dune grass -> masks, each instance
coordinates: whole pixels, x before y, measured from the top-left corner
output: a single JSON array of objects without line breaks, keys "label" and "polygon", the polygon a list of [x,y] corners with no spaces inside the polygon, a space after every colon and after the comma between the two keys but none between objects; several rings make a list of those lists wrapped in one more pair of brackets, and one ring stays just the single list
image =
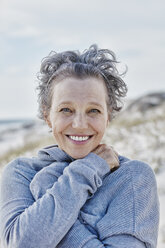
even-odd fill
[{"label": "dune grass", "polygon": [[53,144],[54,142],[53,138],[48,134],[48,136],[43,138],[38,139],[38,137],[36,140],[30,141],[26,143],[20,147],[20,146],[13,149],[11,149],[4,154],[0,156],[0,162],[1,166],[5,165],[6,164],[12,160],[18,157],[23,156],[36,156],[38,150],[42,148],[43,147]]}]

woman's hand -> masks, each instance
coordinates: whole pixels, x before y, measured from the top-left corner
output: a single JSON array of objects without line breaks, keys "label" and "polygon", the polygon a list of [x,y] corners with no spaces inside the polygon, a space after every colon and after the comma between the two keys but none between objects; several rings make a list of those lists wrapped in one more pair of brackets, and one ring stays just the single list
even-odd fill
[{"label": "woman's hand", "polygon": [[105,144],[101,144],[96,148],[92,151],[92,152],[96,154],[102,158],[107,162],[109,166],[112,171],[118,168],[119,166],[119,162],[118,153],[112,148],[114,147],[108,146]]}]

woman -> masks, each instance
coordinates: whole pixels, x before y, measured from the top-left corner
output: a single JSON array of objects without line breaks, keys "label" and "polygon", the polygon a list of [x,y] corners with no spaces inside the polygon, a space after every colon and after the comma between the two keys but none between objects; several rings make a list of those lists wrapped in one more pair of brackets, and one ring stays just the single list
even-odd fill
[{"label": "woman", "polygon": [[52,53],[42,61],[39,79],[39,103],[40,117],[45,120],[52,131],[57,144],[40,150],[37,158],[18,158],[5,167],[2,178],[1,187],[1,199],[0,208],[1,218],[0,229],[2,246],[16,248],[31,248],[35,247],[46,248],[64,247],[73,248],[96,248],[107,247],[116,248],[133,247],[142,248],[146,247],[151,248],[156,247],[158,230],[159,208],[155,177],[153,172],[147,164],[139,161],[133,161],[118,155],[111,147],[101,143],[102,138],[109,123],[115,112],[121,110],[120,98],[125,96],[127,91],[126,85],[120,77],[116,68],[116,57],[110,50],[98,49],[97,45],[93,45],[83,53],[69,51],[61,53]]}]

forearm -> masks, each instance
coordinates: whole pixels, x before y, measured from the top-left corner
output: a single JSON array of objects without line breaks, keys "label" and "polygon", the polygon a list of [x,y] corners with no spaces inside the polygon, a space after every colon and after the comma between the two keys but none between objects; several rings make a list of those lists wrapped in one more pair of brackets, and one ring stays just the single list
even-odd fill
[{"label": "forearm", "polygon": [[[7,247],[29,247],[36,247],[37,244],[42,248],[46,247],[53,248],[57,246],[57,245],[76,221],[79,211],[89,197],[96,192],[98,188],[101,185],[103,177],[109,170],[108,165],[102,161],[97,164],[89,163],[89,165],[85,159],[78,162],[76,161],[65,168],[63,174],[59,179],[51,188],[47,189],[45,194],[35,202],[29,191],[28,185],[22,185],[18,183],[18,178],[15,183],[16,188],[19,190],[22,186],[24,192],[20,191],[18,195],[14,192],[10,201],[6,200],[3,205],[1,215],[3,218],[1,226],[1,231],[3,239],[7,245]],[[6,210],[4,206],[8,206]],[[7,193],[12,194],[12,191]]]},{"label": "forearm", "polygon": [[102,247],[111,248],[126,248],[124,247],[130,248],[134,247],[135,248],[144,248],[146,247],[144,243],[139,240],[131,235],[126,234],[122,234],[114,235],[103,240],[99,240],[98,236],[94,233],[90,232],[86,225],[82,224],[78,219],[75,223],[70,230],[59,244],[57,247],[60,248],[71,248],[69,247],[76,248],[104,248]]}]

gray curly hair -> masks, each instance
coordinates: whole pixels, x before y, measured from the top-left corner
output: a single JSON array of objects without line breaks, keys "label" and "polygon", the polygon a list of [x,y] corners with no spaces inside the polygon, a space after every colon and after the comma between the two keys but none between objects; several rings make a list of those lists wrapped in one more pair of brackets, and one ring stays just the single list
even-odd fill
[{"label": "gray curly hair", "polygon": [[39,92],[38,94],[39,112],[39,118],[43,119],[47,119],[51,106],[53,88],[54,84],[57,80],[61,80],[68,77],[74,77],[78,78],[83,79],[87,77],[91,77],[102,78],[105,83],[107,89],[108,95],[108,100],[107,105],[109,110],[111,110],[111,117],[114,116],[114,113],[121,110],[122,106],[122,103],[120,98],[126,96],[127,91],[127,87],[121,77],[124,74],[119,74],[119,73],[116,67],[117,63],[116,57],[114,53],[107,49],[99,49],[97,45],[94,44],[82,53],[78,51],[68,51],[57,53],[53,51],[46,57],[42,61],[40,71],[37,77],[39,81],[39,84],[37,88]]}]

